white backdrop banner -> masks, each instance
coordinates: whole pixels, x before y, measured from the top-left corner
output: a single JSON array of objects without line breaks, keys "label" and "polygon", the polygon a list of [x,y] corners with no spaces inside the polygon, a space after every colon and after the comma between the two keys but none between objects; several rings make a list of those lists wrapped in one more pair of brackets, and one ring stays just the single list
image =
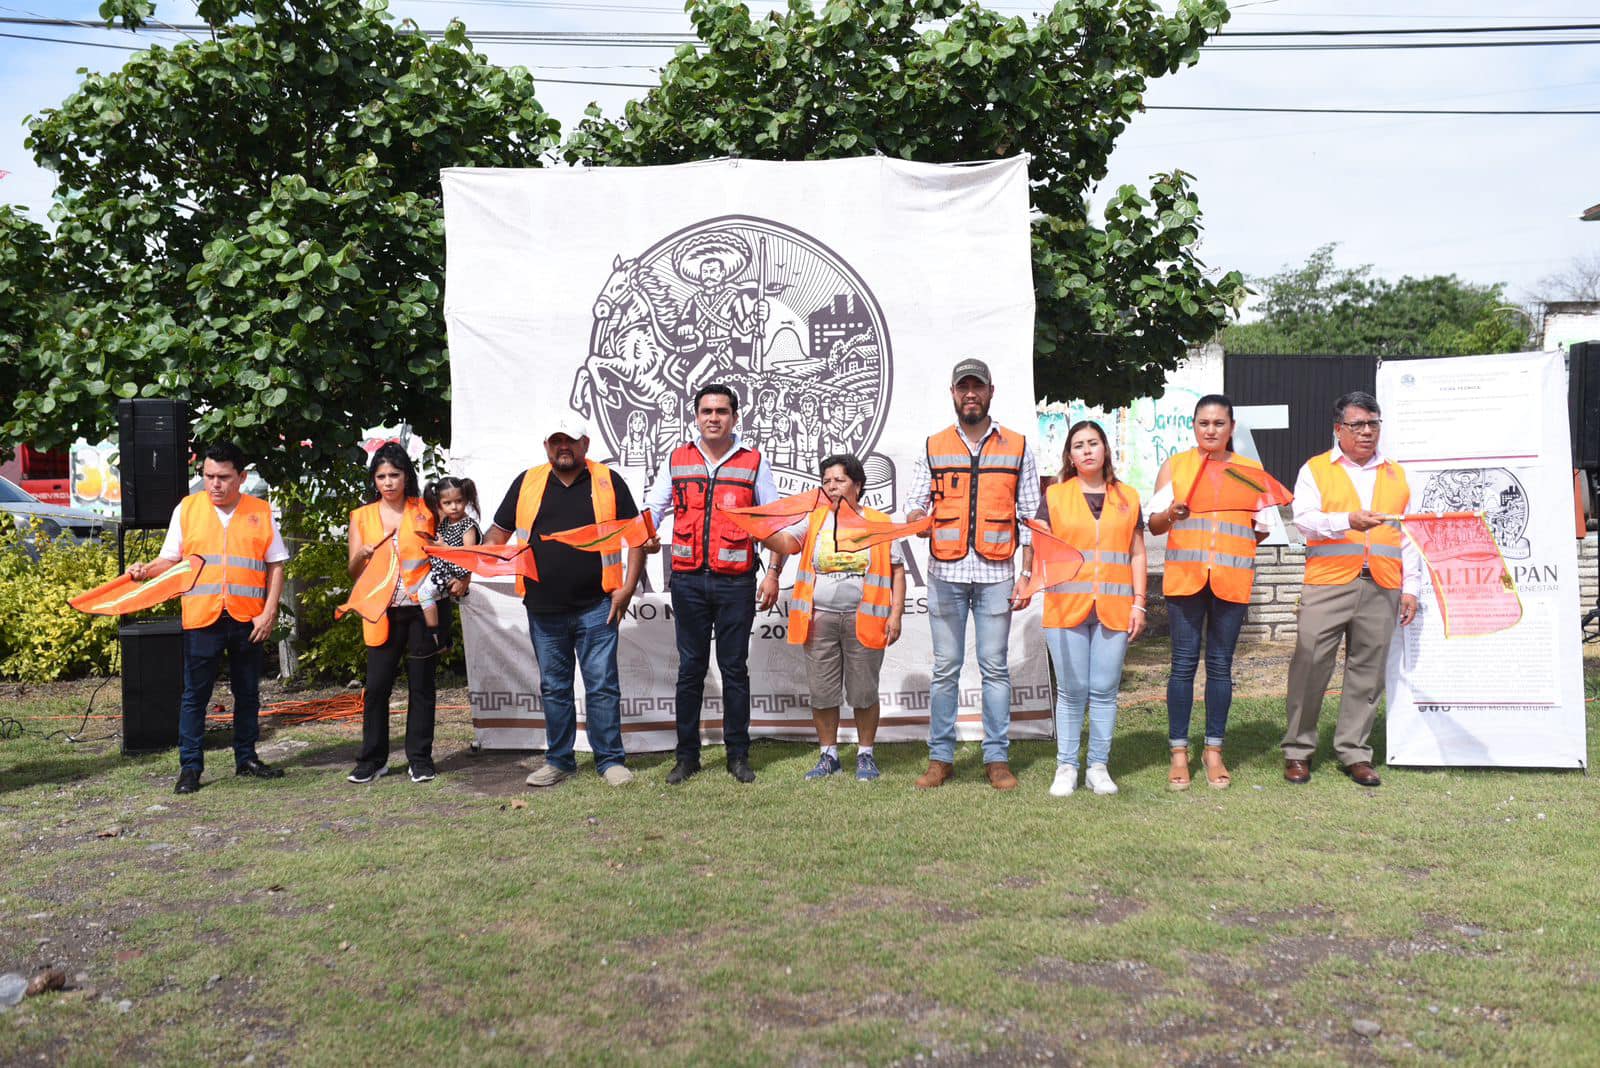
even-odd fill
[{"label": "white backdrop banner", "polygon": [[1388,662],[1387,762],[1393,765],[1543,767],[1587,767],[1577,563],[1565,364],[1561,352],[1528,353],[1383,363],[1378,370],[1377,390],[1384,417],[1383,450],[1406,467],[1412,488],[1412,512],[1484,511],[1524,607],[1521,621],[1508,630],[1481,636],[1446,638],[1436,593],[1426,585],[1417,623],[1396,630]]},{"label": "white backdrop banner", "polygon": [[[452,370],[451,470],[474,477],[490,513],[519,471],[545,461],[542,440],[557,418],[576,412],[591,428],[590,456],[618,468],[639,501],[672,447],[694,435],[688,403],[698,385],[729,382],[741,396],[741,434],[771,461],[782,494],[817,485],[816,461],[839,450],[861,456],[868,476],[865,504],[899,515],[926,437],[953,422],[948,370],[964,356],[984,357],[995,375],[994,418],[1026,434],[1036,429],[1032,371],[1033,313],[1026,160],[947,166],[864,158],[817,162],[721,161],[668,167],[566,170],[451,169],[443,172],[448,264],[446,307]],[[524,608],[505,582],[479,582],[462,605],[474,726],[485,747],[542,747],[544,721]],[[623,730],[630,752],[672,749],[677,655],[661,552],[620,631]],[[911,538],[905,633],[885,658],[881,684],[883,741],[925,739],[932,654],[926,611],[926,542]],[[750,648],[753,736],[812,737],[803,650],[786,643],[786,601],[757,617]],[[1038,602],[1013,618],[1010,650],[1014,737],[1051,734],[1048,670]],[[963,738],[980,738],[978,675],[970,632],[959,727]],[[721,742],[721,682],[713,668],[703,708],[704,739]]]}]

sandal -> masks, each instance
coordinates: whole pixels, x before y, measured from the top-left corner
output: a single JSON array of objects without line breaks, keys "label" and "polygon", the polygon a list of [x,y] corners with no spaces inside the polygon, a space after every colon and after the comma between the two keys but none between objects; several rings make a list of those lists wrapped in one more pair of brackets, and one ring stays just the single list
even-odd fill
[{"label": "sandal", "polygon": [[1231,784],[1231,776],[1222,759],[1222,746],[1216,746],[1208,745],[1203,748],[1202,761],[1205,768],[1208,785],[1216,789],[1227,789]]},{"label": "sandal", "polygon": [[1171,748],[1171,762],[1168,781],[1168,789],[1175,792],[1187,790],[1191,783],[1188,761],[1188,750],[1186,746]]}]

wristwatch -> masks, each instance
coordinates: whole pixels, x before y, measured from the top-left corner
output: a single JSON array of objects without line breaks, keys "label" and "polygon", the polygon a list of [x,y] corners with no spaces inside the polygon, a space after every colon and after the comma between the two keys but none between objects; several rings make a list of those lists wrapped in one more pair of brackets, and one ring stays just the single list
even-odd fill
[{"label": "wristwatch", "polygon": [[1031,570],[1021,570],[1019,573],[1020,577],[1025,578],[1031,578],[1033,574]]}]

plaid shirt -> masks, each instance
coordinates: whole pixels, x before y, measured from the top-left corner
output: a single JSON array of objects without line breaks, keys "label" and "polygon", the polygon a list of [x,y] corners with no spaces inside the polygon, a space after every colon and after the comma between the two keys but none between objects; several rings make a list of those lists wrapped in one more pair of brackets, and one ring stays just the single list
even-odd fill
[{"label": "plaid shirt", "polygon": [[[930,560],[929,576],[949,583],[975,583],[984,584],[1014,580],[1014,557],[1003,561],[991,561],[970,550],[962,559],[954,561]],[[1020,520],[1036,515],[1040,502],[1039,479],[1035,460],[1030,447],[1025,446],[1017,491],[1017,514],[1019,518],[1019,541],[1023,545],[1031,545],[1031,530]],[[929,511],[931,506],[931,479],[925,450],[915,460],[910,494],[907,503],[908,511]],[[964,432],[960,435],[971,452],[976,455],[988,437],[997,431],[999,425],[991,421],[989,428],[977,442],[970,441]]]}]

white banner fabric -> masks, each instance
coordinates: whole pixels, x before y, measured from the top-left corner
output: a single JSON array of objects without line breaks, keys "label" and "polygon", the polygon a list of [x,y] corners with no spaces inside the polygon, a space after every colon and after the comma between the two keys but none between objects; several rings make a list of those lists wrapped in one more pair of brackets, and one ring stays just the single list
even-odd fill
[{"label": "white banner fabric", "polygon": [[[476,479],[489,517],[518,472],[546,461],[542,441],[557,419],[577,412],[591,428],[590,456],[620,470],[638,502],[671,448],[694,435],[688,404],[696,387],[726,381],[740,394],[740,433],[772,462],[781,494],[817,485],[816,461],[832,452],[854,452],[866,465],[868,505],[903,515],[914,462],[929,435],[953,422],[948,372],[964,356],[983,357],[995,374],[994,418],[1030,436],[1036,431],[1032,370],[1033,302],[1026,159],[948,166],[864,158],[800,163],[722,161],[666,167],[564,170],[451,169],[443,172],[448,264],[446,307],[452,369],[451,471]],[[462,606],[474,727],[485,747],[531,748],[544,746],[542,703],[524,608],[505,581],[477,581]],[[629,752],[672,749],[677,661],[664,552],[650,559],[648,577],[619,632],[623,730]],[[927,542],[911,538],[904,636],[888,652],[881,677],[882,741],[926,739],[932,654],[926,609]],[[813,738],[803,650],[786,643],[786,599],[756,619],[750,654],[753,736]],[[1012,736],[1050,736],[1051,693],[1037,601],[1011,620]],[[980,738],[980,683],[970,627],[959,720],[961,738]],[[721,741],[721,686],[713,665],[703,706],[703,741]],[[854,739],[848,711],[843,736]]]},{"label": "white banner fabric", "polygon": [[1481,636],[1446,638],[1435,589],[1426,583],[1416,623],[1396,630],[1388,661],[1387,763],[1420,766],[1587,767],[1576,541],[1574,537],[1572,473],[1564,358],[1561,352],[1525,353],[1383,363],[1377,374],[1378,399],[1383,411],[1383,450],[1405,466],[1411,486],[1411,512],[1484,511],[1524,607],[1521,621],[1507,630]]}]

